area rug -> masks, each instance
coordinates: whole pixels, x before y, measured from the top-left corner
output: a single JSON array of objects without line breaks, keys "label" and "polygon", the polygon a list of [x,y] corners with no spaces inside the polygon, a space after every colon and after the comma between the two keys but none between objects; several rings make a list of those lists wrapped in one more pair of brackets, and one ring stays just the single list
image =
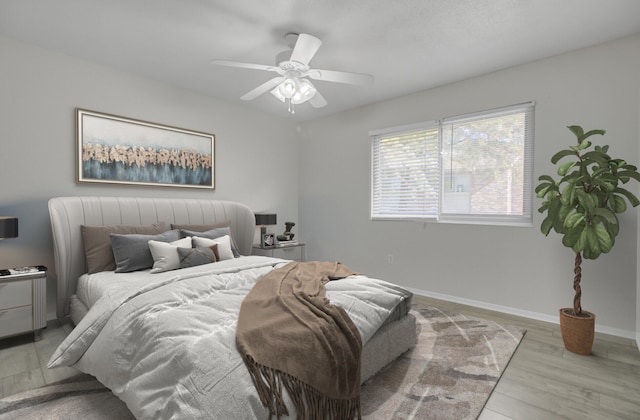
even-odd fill
[{"label": "area rug", "polygon": [[[361,393],[363,418],[372,420],[389,419],[419,419],[456,420],[477,418],[524,335],[526,330],[477,318],[472,318],[414,304],[411,311],[417,320],[418,339],[416,346],[362,385]],[[0,419],[36,419],[59,420],[65,419],[120,420],[134,419],[125,404],[91,376],[82,374],[60,382],[0,399]]]},{"label": "area rug", "polygon": [[523,329],[486,320],[414,305],[411,311],[417,320],[418,338],[416,347],[404,354],[364,384],[361,392],[363,419],[429,419],[446,420],[477,419],[525,333]]}]

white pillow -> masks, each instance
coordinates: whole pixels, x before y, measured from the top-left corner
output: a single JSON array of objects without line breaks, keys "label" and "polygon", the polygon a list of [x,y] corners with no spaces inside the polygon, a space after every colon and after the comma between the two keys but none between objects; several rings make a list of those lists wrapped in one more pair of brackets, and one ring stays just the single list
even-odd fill
[{"label": "white pillow", "polygon": [[169,243],[152,240],[148,240],[149,249],[153,257],[154,263],[150,273],[158,273],[176,269],[180,267],[180,263],[177,248],[180,247],[192,247],[192,237],[187,237]]},{"label": "white pillow", "polygon": [[230,235],[226,235],[215,239],[211,239],[194,236],[193,241],[194,247],[209,247],[215,244],[219,245],[218,246],[218,253],[221,261],[229,259],[233,259],[234,257],[231,247]]}]

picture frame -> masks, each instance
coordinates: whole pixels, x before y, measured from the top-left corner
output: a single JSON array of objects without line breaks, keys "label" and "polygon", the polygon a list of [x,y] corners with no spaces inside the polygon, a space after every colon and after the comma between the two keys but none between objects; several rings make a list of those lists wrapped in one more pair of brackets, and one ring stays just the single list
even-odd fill
[{"label": "picture frame", "polygon": [[215,136],[211,134],[82,109],[76,107],[76,138],[77,142],[76,183],[99,183],[215,189]]},{"label": "picture frame", "polygon": [[264,233],[266,234],[262,234],[262,238],[261,243],[262,248],[271,248],[276,246],[275,235],[276,234],[270,233]]}]

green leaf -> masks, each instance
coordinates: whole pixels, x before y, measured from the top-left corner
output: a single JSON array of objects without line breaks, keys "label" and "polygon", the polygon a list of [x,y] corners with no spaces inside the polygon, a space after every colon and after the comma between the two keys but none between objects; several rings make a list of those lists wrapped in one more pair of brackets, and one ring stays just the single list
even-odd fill
[{"label": "green leaf", "polygon": [[548,236],[553,225],[553,220],[552,216],[547,216],[543,221],[541,224],[541,232],[546,236]]},{"label": "green leaf", "polygon": [[575,135],[578,140],[583,136],[584,132],[583,128],[581,126],[577,125],[570,125],[572,126],[568,126],[569,130]]},{"label": "green leaf", "polygon": [[617,216],[616,216],[614,212],[613,212],[607,208],[599,207],[594,210],[593,214],[602,218],[609,224],[617,224],[618,222]]},{"label": "green leaf", "polygon": [[585,133],[581,136],[580,137],[580,141],[582,141],[587,138],[593,135],[603,135],[607,132],[605,130],[601,129],[596,129],[592,130],[588,131],[590,132]]},{"label": "green leaf", "polygon": [[581,189],[576,189],[576,196],[578,201],[582,207],[586,212],[592,213],[598,205],[598,201],[594,194],[590,194]]},{"label": "green leaf", "polygon": [[558,163],[558,161],[564,157],[569,156],[578,156],[578,153],[574,151],[565,149],[558,152],[552,156],[551,161],[554,165]]},{"label": "green leaf", "polygon": [[601,253],[600,250],[594,250],[596,251],[586,248],[582,253],[583,257],[586,259],[590,259],[594,260],[598,258]]},{"label": "green leaf", "polygon": [[582,155],[582,159],[591,163],[597,163],[597,165],[601,167],[608,168],[610,159],[607,154],[599,151],[591,151]]},{"label": "green leaf", "polygon": [[575,200],[576,191],[576,187],[574,184],[570,184],[566,186],[562,192],[561,201],[562,205],[569,206],[573,207],[574,200]]},{"label": "green leaf", "polygon": [[576,166],[577,163],[575,162],[566,162],[560,166],[557,172],[559,176],[565,176],[569,170],[575,166]]},{"label": "green leaf", "polygon": [[633,207],[640,205],[640,201],[634,194],[627,190],[623,188],[615,188],[613,192],[624,195],[626,197]]},{"label": "green leaf", "polygon": [[627,206],[625,201],[624,198],[618,195],[613,195],[610,200],[611,206],[614,212],[618,213],[622,213],[626,210]]},{"label": "green leaf", "polygon": [[638,181],[640,181],[640,173],[633,171],[629,170],[625,170],[623,171],[619,171],[618,174],[619,177],[625,177],[632,178]]},{"label": "green leaf", "polygon": [[592,143],[588,141],[584,141],[578,145],[576,149],[579,150],[584,150],[592,145]]},{"label": "green leaf", "polygon": [[593,227],[593,230],[595,234],[597,239],[598,249],[604,253],[608,253],[611,249],[613,245],[613,240],[610,236],[608,231],[606,229],[602,224],[598,224]]},{"label": "green leaf", "polygon": [[587,230],[588,226],[585,225],[583,229],[581,231],[577,232],[576,233],[578,237],[578,238],[575,242],[572,248],[574,252],[584,252],[587,248],[588,243],[587,240]]},{"label": "green leaf", "polygon": [[547,175],[542,175],[537,179],[540,181],[546,181],[551,183],[555,183],[555,181],[551,176]]},{"label": "green leaf", "polygon": [[580,227],[581,226],[576,226],[576,228],[567,231],[564,235],[562,239],[562,241],[563,245],[570,248],[574,248],[576,244],[579,239],[584,226]]},{"label": "green leaf", "polygon": [[564,221],[564,226],[569,229],[573,229],[574,227],[585,219],[585,215],[581,213],[576,212],[569,215]]},{"label": "green leaf", "polygon": [[538,185],[540,186],[536,187],[535,193],[538,198],[543,198],[549,190],[550,186],[548,185]]}]

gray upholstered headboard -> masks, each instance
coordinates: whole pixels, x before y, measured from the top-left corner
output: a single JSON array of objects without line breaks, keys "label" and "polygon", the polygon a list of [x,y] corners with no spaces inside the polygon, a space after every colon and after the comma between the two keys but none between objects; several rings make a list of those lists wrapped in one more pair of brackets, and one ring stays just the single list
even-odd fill
[{"label": "gray upholstered headboard", "polygon": [[129,197],[57,197],[50,200],[48,204],[52,228],[54,248],[55,269],[57,277],[57,316],[61,318],[69,314],[69,297],[75,293],[78,278],[87,271],[80,225],[149,224],[160,222],[182,224],[209,224],[230,221],[232,234],[241,254],[250,255],[255,232],[255,218],[251,209],[244,204],[228,201],[196,199],[139,198]]}]

